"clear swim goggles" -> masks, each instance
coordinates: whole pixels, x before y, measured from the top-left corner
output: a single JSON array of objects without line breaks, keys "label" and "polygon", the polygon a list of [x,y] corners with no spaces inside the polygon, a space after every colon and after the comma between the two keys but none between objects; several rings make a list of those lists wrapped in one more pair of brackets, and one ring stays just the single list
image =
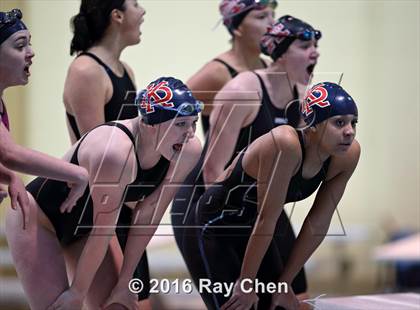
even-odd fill
[{"label": "clear swim goggles", "polygon": [[164,110],[168,110],[177,112],[177,114],[184,116],[188,116],[193,114],[197,114],[201,112],[204,108],[204,104],[202,101],[196,100],[196,102],[195,103],[185,102],[181,104],[176,108],[173,108],[165,106],[159,104],[153,105],[154,108],[158,108]]}]

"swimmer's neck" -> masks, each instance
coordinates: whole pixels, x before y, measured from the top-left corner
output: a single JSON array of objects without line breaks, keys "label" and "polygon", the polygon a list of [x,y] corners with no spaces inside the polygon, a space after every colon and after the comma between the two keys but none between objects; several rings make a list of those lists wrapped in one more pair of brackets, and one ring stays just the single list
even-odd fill
[{"label": "swimmer's neck", "polygon": [[316,165],[321,164],[328,159],[331,155],[325,150],[320,146],[322,145],[315,135],[311,131],[310,133],[311,128],[309,128],[304,131],[304,140],[305,158],[302,158],[302,160],[307,162],[311,165]]}]

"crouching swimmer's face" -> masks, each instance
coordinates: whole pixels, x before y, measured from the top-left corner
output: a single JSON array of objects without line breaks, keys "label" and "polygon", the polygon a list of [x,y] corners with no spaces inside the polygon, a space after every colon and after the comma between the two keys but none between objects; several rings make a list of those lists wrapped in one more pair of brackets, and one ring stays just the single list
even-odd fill
[{"label": "crouching swimmer's face", "polygon": [[316,138],[322,151],[331,155],[347,151],[353,142],[356,134],[356,126],[358,119],[358,109],[352,97],[340,86],[334,83],[326,82],[315,85],[310,89],[305,97],[302,109],[302,115],[310,130],[315,133]]},{"label": "crouching swimmer's face", "polygon": [[191,92],[186,85],[179,80],[171,77],[162,77],[150,83],[147,88],[137,93],[136,103],[142,116],[142,121],[146,124],[154,127],[157,132],[156,137],[156,149],[165,157],[170,159],[179,154],[189,139],[194,138],[199,112],[203,109],[202,102],[195,99]]}]

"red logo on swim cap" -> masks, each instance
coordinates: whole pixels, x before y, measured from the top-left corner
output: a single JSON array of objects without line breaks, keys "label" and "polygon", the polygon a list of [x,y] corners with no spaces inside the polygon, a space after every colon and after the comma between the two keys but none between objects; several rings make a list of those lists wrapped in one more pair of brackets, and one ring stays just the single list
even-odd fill
[{"label": "red logo on swim cap", "polygon": [[279,44],[284,40],[284,38],[290,36],[290,32],[287,28],[286,30],[285,26],[281,23],[278,24],[273,26],[274,27],[269,27],[266,34],[265,34],[261,40],[261,45],[266,48],[267,53],[271,55]]},{"label": "red logo on swim cap", "polygon": [[[303,109],[303,113],[307,116],[313,113],[313,111],[312,107],[315,105],[319,106],[320,108],[324,108],[331,105],[330,104],[328,100],[327,102],[326,100],[328,96],[328,91],[325,87],[324,89],[324,84],[319,84],[314,87],[310,90],[310,94],[305,98],[305,101]],[[319,96],[315,96],[315,92],[319,94]]]},{"label": "red logo on swim cap", "polygon": [[280,37],[286,37],[290,35],[290,31],[286,28],[284,24],[280,23],[279,23],[275,25],[270,29],[269,28],[269,33],[272,35]]},{"label": "red logo on swim cap", "polygon": [[174,104],[170,101],[173,97],[172,90],[168,86],[168,81],[162,81],[156,85],[152,84],[148,85],[146,93],[141,102],[140,107],[145,110],[147,114],[153,113],[155,110],[153,106],[159,104],[165,107],[174,107]]},{"label": "red logo on swim cap", "polygon": [[239,13],[246,8],[246,4],[245,3],[241,3],[241,0],[232,1],[228,1],[224,0],[220,5],[219,9],[222,14],[224,18],[228,18],[233,16],[234,15]]}]

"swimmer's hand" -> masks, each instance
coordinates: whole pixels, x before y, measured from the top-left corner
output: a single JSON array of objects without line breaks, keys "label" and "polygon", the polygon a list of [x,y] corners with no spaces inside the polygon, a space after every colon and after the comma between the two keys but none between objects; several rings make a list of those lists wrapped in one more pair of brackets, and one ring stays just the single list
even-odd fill
[{"label": "swimmer's hand", "polygon": [[0,187],[0,205],[4,199],[7,198],[8,194],[7,189],[5,189],[1,184]]},{"label": "swimmer's hand", "polygon": [[60,212],[62,213],[66,213],[64,212],[70,213],[80,197],[82,196],[88,184],[89,178],[87,171],[82,167],[78,167],[80,171],[79,172],[79,177],[77,181],[75,182],[68,182],[67,184],[70,189],[70,191],[66,199],[62,204],[60,207]]},{"label": "swimmer's hand", "polygon": [[119,285],[117,284],[114,288],[110,296],[106,301],[101,309],[103,310],[114,309],[123,309],[117,305],[123,306],[126,310],[135,310],[139,309],[139,307],[136,294],[130,292],[127,285]]},{"label": "swimmer's hand", "polygon": [[[12,209],[16,210],[18,207],[21,209],[23,218],[23,229],[27,228],[29,221],[29,200],[26,189],[23,183],[19,177],[14,174],[11,177],[8,189],[8,193],[10,197]],[[3,196],[1,200],[8,195],[4,196],[4,189],[1,190]]]},{"label": "swimmer's hand", "polygon": [[46,310],[67,310],[82,309],[83,301],[83,299],[80,294],[70,288],[65,291],[57,298],[53,304],[49,306]]},{"label": "swimmer's hand", "polygon": [[[251,292],[244,292],[241,287],[240,280],[237,280],[235,284],[232,296],[230,298],[226,303],[222,305],[221,310],[247,309],[251,309],[253,306],[255,310],[257,310],[258,302],[258,297],[253,289]],[[248,291],[248,288],[245,289]]]},{"label": "swimmer's hand", "polygon": [[276,309],[278,307],[282,307],[287,310],[296,310],[300,309],[300,303],[293,291],[291,285],[288,285],[288,291],[286,292],[279,292],[281,293],[276,292],[272,294],[272,298],[271,305],[269,309],[272,310]]}]

